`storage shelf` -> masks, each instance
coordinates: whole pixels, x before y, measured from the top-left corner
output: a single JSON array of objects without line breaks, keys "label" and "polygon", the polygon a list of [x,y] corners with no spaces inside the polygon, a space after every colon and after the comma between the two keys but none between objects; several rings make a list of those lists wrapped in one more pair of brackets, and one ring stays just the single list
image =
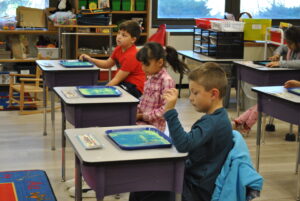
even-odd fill
[{"label": "storage shelf", "polygon": [[[92,14],[147,14],[147,11],[109,11],[105,12],[101,12],[91,13]],[[91,11],[88,9],[83,9],[84,12],[85,11]],[[79,12],[82,11],[82,10],[79,10]],[[88,14],[90,13],[86,13],[84,14]]]},{"label": "storage shelf", "polygon": [[0,34],[57,34],[57,31],[40,30],[23,30],[19,29],[21,30],[0,30]]},{"label": "storage shelf", "polygon": [[34,59],[0,59],[0,63],[4,62],[8,63],[12,63],[17,62],[15,63],[24,62],[34,62],[39,59],[36,58]]},{"label": "storage shelf", "polygon": [[147,11],[113,11],[110,13],[115,14],[147,14]]},{"label": "storage shelf", "polygon": [[78,53],[77,56],[78,57],[82,54],[86,54],[92,57],[108,57],[111,55],[109,54],[97,54],[83,53]]},{"label": "storage shelf", "polygon": [[[76,34],[76,35],[81,36],[108,36],[111,34],[107,33],[102,33],[104,34],[94,32],[92,33],[85,33],[81,35],[80,34]],[[149,34],[145,33],[141,33],[141,36],[146,36]],[[117,36],[117,32],[115,32],[114,31],[113,36]],[[64,33],[63,35],[65,35]]]},{"label": "storage shelf", "polygon": [[97,25],[54,25],[55,27],[62,28],[115,28],[118,26],[116,25],[104,25],[106,26],[102,25],[103,26]]}]

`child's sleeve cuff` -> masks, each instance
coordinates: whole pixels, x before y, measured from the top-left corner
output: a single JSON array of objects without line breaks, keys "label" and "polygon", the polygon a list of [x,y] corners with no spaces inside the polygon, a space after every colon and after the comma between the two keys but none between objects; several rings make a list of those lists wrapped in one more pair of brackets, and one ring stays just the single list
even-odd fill
[{"label": "child's sleeve cuff", "polygon": [[177,109],[173,109],[168,111],[164,114],[164,118],[167,120],[172,118],[173,117],[179,116],[178,115],[178,114],[176,110]]}]

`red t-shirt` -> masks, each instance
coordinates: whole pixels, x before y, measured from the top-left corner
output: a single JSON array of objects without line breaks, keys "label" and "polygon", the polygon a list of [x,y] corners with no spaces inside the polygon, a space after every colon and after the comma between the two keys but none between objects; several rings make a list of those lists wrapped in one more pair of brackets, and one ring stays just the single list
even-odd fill
[{"label": "red t-shirt", "polygon": [[136,56],[137,50],[135,45],[133,45],[124,52],[123,52],[121,47],[117,46],[113,52],[111,57],[116,63],[118,67],[117,73],[120,70],[124,71],[129,72],[129,73],[128,77],[123,81],[128,82],[134,84],[139,91],[143,93],[144,84],[146,80],[146,76],[143,70],[142,69],[142,64],[136,58]]}]

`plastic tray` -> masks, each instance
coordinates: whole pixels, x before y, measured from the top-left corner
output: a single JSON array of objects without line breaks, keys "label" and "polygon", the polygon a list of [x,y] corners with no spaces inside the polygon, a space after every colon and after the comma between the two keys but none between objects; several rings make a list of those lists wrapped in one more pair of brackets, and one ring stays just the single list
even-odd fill
[{"label": "plastic tray", "polygon": [[288,91],[289,92],[297,95],[300,96],[300,87],[296,87],[298,88],[289,88],[287,89]]},{"label": "plastic tray", "polygon": [[117,97],[121,96],[122,93],[116,88],[112,86],[77,86],[77,89],[82,96],[87,97]]},{"label": "plastic tray", "polygon": [[66,60],[62,60],[61,59],[60,64],[63,66],[67,68],[77,68],[92,67],[95,65],[91,63],[86,61],[81,61],[77,60],[76,62],[76,60],[70,61]]},{"label": "plastic tray", "polygon": [[109,138],[118,146],[122,149],[125,150],[152,149],[159,148],[168,148],[172,146],[171,139],[163,133],[157,129],[153,128],[146,127],[144,128],[122,129],[111,130],[107,130],[106,133]]},{"label": "plastic tray", "polygon": [[267,66],[265,65],[269,63],[272,61],[265,60],[263,61],[253,61],[253,63],[258,65],[265,66]]}]

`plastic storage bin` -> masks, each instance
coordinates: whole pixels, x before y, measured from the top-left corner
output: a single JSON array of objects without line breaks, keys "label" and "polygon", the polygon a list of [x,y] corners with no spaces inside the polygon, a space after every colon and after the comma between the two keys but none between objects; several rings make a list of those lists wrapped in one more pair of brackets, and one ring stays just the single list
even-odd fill
[{"label": "plastic storage bin", "polygon": [[115,11],[120,11],[121,9],[121,0],[112,0],[112,10]]},{"label": "plastic storage bin", "polygon": [[[281,43],[282,38],[283,36],[281,32],[277,30],[272,30],[271,28],[270,33],[270,39],[271,41]],[[284,40],[284,44],[286,44],[286,40],[284,38],[283,42]]]},{"label": "plastic storage bin", "polygon": [[211,20],[211,29],[218,31],[227,32],[243,32],[244,30],[244,22],[232,21],[226,20],[222,20],[214,21],[216,20]]},{"label": "plastic storage bin", "polygon": [[136,9],[135,7],[136,11],[142,11],[147,10],[145,8],[146,0],[136,0],[135,4],[137,5],[135,5]]},{"label": "plastic storage bin", "polygon": [[39,48],[38,46],[37,50],[38,48],[38,54],[44,58],[57,59],[59,58],[59,48]]},{"label": "plastic storage bin", "polygon": [[244,23],[245,21],[244,30],[244,40],[265,40],[266,29],[267,27],[271,27],[272,24],[272,20],[270,19],[243,19]]},{"label": "plastic storage bin", "polygon": [[203,29],[211,29],[211,21],[213,20],[217,21],[215,20],[220,20],[222,19],[214,18],[197,18],[199,19],[195,19],[196,26]]},{"label": "plastic storage bin", "polygon": [[125,11],[130,11],[131,9],[131,0],[122,0],[122,10]]}]

